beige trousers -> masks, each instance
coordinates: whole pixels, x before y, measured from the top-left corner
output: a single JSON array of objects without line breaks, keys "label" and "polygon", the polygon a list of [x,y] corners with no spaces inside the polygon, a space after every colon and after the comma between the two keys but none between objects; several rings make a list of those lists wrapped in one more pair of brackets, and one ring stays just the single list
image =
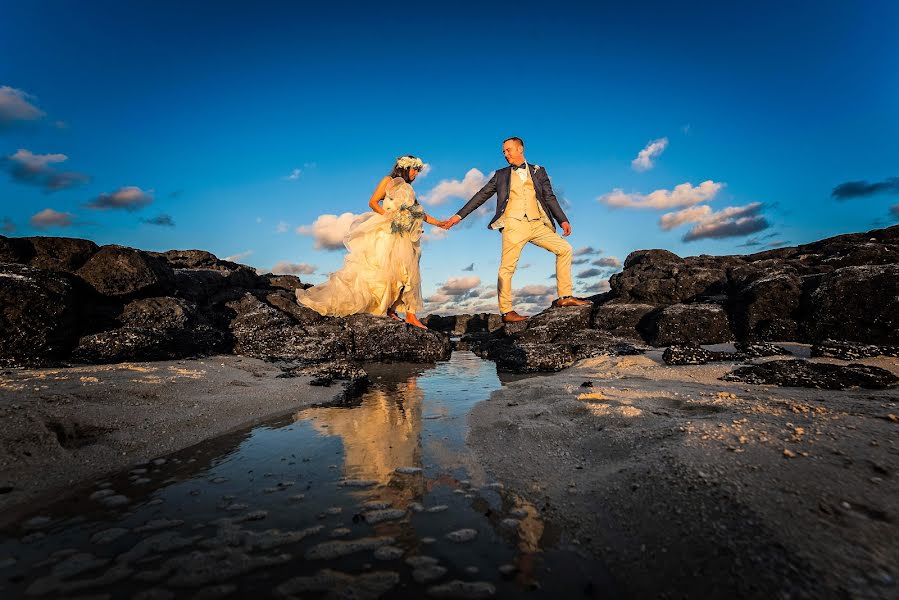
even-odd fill
[{"label": "beige trousers", "polygon": [[503,313],[513,310],[512,299],[512,278],[524,246],[529,243],[548,250],[556,255],[557,292],[560,297],[572,295],[572,284],[571,273],[572,251],[571,245],[541,220],[530,221],[506,218],[502,232],[502,252],[498,278],[498,295],[499,309]]}]

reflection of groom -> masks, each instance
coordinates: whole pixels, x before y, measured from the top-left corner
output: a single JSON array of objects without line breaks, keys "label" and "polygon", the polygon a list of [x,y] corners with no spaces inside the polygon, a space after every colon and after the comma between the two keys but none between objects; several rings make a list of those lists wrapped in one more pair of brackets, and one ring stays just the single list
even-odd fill
[{"label": "reflection of groom", "polygon": [[571,263],[572,259],[572,246],[556,233],[553,219],[559,223],[566,237],[571,233],[571,227],[553,192],[548,176],[542,167],[527,163],[524,156],[524,143],[520,138],[512,137],[504,141],[502,149],[509,166],[496,171],[490,181],[465,204],[461,210],[446,221],[446,228],[452,227],[480,206],[495,193],[497,197],[496,214],[487,227],[500,230],[502,234],[502,254],[498,277],[498,300],[503,322],[514,322],[526,319],[513,310],[511,281],[522,250],[529,242],[556,254],[556,271],[558,298],[553,304],[557,306],[577,306],[590,304],[590,302],[572,297]]}]

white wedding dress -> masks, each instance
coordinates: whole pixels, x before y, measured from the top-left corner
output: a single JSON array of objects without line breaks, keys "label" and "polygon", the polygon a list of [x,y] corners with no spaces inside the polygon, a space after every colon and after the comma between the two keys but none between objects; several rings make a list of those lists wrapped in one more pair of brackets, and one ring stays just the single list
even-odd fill
[{"label": "white wedding dress", "polygon": [[398,177],[389,181],[382,205],[386,214],[371,212],[362,214],[355,219],[344,241],[347,251],[343,268],[331,274],[326,282],[296,293],[298,302],[326,316],[343,316],[362,313],[385,315],[389,308],[399,312],[415,312],[422,307],[421,280],[419,267],[420,247],[424,210],[417,201],[412,186]]}]

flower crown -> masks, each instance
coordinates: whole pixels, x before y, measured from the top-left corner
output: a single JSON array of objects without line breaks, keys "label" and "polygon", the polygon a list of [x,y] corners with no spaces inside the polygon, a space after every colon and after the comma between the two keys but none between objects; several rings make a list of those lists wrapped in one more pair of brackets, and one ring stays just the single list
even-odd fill
[{"label": "flower crown", "polygon": [[414,168],[420,171],[423,167],[423,163],[421,159],[414,157],[404,156],[398,158],[396,162],[396,166],[403,168]]}]

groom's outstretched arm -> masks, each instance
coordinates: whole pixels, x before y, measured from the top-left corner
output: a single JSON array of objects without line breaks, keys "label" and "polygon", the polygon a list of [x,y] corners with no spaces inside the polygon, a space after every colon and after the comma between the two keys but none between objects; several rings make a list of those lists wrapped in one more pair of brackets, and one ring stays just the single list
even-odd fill
[{"label": "groom's outstretched arm", "polygon": [[459,220],[463,219],[478,208],[492,196],[496,193],[496,174],[494,173],[489,182],[468,201],[456,214],[459,218]]}]

